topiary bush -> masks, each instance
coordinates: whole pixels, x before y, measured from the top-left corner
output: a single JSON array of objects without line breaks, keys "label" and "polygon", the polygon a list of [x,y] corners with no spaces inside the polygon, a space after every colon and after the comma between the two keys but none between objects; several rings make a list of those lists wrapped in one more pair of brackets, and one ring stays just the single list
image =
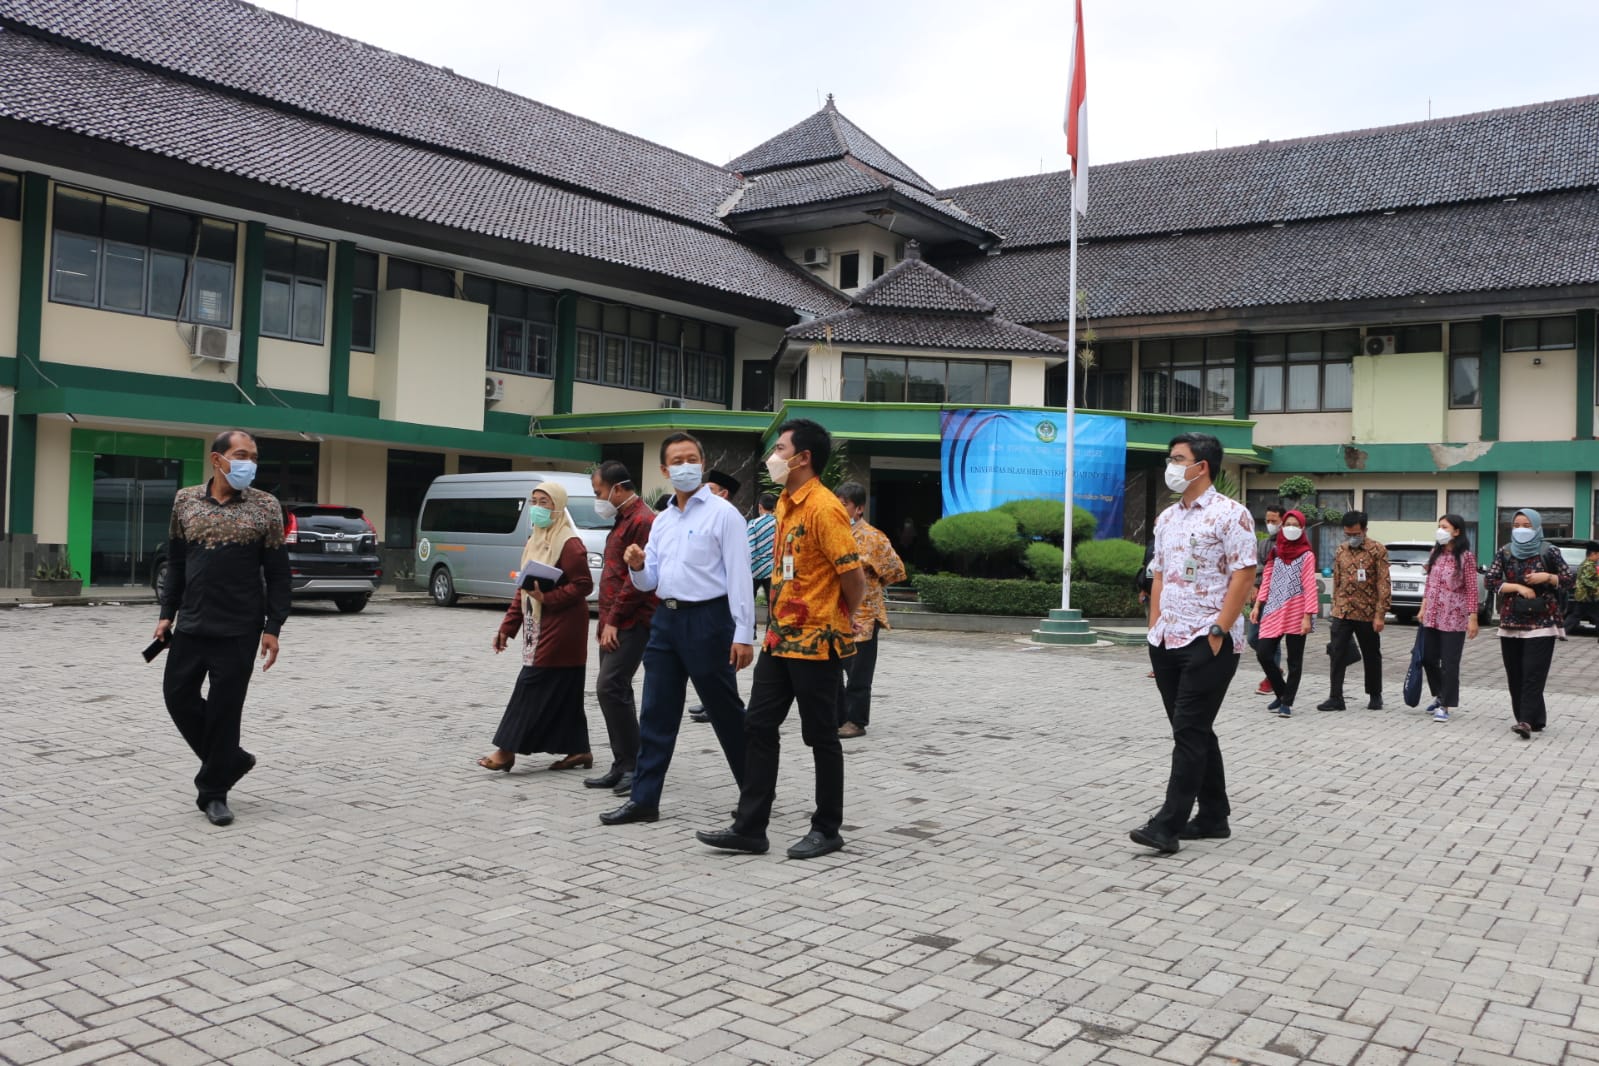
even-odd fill
[{"label": "topiary bush", "polygon": [[1057,583],[1038,581],[985,579],[942,573],[918,575],[914,580],[919,600],[933,612],[997,615],[1043,616],[1060,605],[1060,587]]},{"label": "topiary bush", "polygon": [[1120,539],[1083,542],[1074,553],[1074,575],[1086,581],[1112,586],[1131,588],[1138,573],[1144,564],[1144,548],[1131,541]]},{"label": "topiary bush", "polygon": [[1023,564],[1036,580],[1047,581],[1060,581],[1064,566],[1064,551],[1055,544],[1040,541],[1028,544],[1023,553]]},{"label": "topiary bush", "polygon": [[928,534],[934,548],[943,555],[956,561],[963,571],[987,572],[992,569],[1013,564],[1022,547],[1015,518],[1009,514],[998,511],[964,513],[943,518],[929,526]]},{"label": "topiary bush", "polygon": [[[1058,545],[1062,542],[1064,530],[1064,511],[1060,501],[1044,498],[1034,498],[1009,501],[996,510],[1015,516],[1022,537],[1032,540],[1044,540]],[[1073,507],[1073,538],[1075,543],[1091,540],[1097,527],[1097,521],[1092,513],[1081,507]]]},{"label": "topiary bush", "polygon": [[[1099,618],[1147,618],[1148,611],[1138,602],[1137,595],[1130,584],[1118,585],[1074,580],[1071,587],[1071,605],[1073,609],[1081,611],[1084,617]],[[1058,606],[1058,601],[1050,606]]]}]

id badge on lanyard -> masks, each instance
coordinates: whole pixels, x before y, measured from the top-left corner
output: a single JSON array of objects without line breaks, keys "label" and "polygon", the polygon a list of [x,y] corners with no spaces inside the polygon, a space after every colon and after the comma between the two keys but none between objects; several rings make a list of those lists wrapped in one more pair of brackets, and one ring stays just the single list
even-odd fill
[{"label": "id badge on lanyard", "polygon": [[1185,582],[1192,583],[1197,580],[1200,564],[1197,554],[1197,537],[1190,536],[1189,553],[1183,564],[1183,577]]}]

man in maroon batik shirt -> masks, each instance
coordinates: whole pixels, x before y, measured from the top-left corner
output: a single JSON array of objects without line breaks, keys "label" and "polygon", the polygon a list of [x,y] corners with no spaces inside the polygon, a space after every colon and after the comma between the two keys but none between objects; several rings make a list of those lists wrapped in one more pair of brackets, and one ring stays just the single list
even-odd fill
[{"label": "man in maroon batik shirt", "polygon": [[609,788],[623,796],[631,791],[640,740],[633,682],[642,660],[657,599],[654,594],[636,589],[622,556],[630,545],[646,546],[655,514],[639,497],[626,465],[614,460],[603,463],[590,475],[596,499],[596,514],[602,518],[614,518],[615,523],[607,539],[598,598],[598,629],[599,659],[596,696],[605,720],[614,760],[606,774],[583,780],[587,788]]}]

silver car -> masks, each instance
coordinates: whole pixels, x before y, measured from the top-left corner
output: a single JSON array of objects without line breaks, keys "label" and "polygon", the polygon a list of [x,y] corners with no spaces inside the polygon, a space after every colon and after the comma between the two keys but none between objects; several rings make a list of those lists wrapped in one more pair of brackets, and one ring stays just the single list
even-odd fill
[{"label": "silver car", "polygon": [[[1390,562],[1391,611],[1399,622],[1413,622],[1420,613],[1426,582],[1425,565],[1436,545],[1424,542],[1394,542],[1386,544]],[[1485,626],[1492,620],[1492,603],[1486,593],[1484,574],[1486,567],[1479,564],[1477,576],[1479,607],[1478,623]]]}]

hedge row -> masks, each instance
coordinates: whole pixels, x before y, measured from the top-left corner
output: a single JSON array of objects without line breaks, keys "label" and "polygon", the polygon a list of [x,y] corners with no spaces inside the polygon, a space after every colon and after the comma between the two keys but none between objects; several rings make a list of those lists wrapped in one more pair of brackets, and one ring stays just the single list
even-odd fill
[{"label": "hedge row", "polygon": [[[933,612],[992,615],[1045,616],[1061,602],[1059,583],[1045,581],[981,579],[949,574],[921,574],[912,579],[920,601]],[[1089,618],[1136,618],[1145,615],[1133,590],[1078,580],[1072,585],[1072,605]]]}]

